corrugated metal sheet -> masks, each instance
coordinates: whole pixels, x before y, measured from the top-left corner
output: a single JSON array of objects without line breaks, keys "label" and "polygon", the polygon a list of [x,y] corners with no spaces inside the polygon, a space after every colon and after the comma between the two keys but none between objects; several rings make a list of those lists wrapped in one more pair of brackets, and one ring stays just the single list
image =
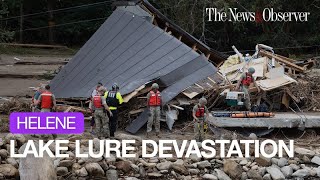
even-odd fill
[{"label": "corrugated metal sheet", "polygon": [[132,12],[116,9],[113,13],[72,59],[51,82],[52,90],[58,98],[84,97],[88,97],[98,81],[109,87],[115,82],[119,84],[121,93],[126,94],[130,92],[149,81],[167,74],[187,63],[201,56],[189,47],[177,39],[151,23],[145,18],[133,14]]}]

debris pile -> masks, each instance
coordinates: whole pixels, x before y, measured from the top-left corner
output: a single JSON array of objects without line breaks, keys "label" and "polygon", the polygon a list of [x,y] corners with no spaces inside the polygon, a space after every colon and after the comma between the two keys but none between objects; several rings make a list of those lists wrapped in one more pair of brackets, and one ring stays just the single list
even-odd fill
[{"label": "debris pile", "polygon": [[[297,61],[274,53],[273,48],[259,43],[256,47],[256,51],[251,57],[248,53],[245,57],[233,47],[233,48],[237,54],[231,56],[219,67],[219,71],[225,79],[225,83],[224,86],[220,86],[221,94],[220,98],[226,95],[227,92],[233,91],[237,91],[235,88],[237,82],[243,73],[247,72],[250,67],[254,67],[255,71],[253,75],[258,86],[262,90],[261,94],[257,92],[257,88],[250,86],[251,98],[251,103],[257,107],[258,106],[263,103],[267,104],[269,108],[269,111],[278,111],[283,110],[283,104],[287,109],[294,108],[300,108],[297,106],[292,106],[293,102],[299,103],[301,99],[306,99],[303,104],[298,104],[309,110],[317,109],[318,105],[316,98],[318,91],[312,88],[317,88],[317,78],[315,77],[311,78],[306,75],[308,69],[315,65],[315,60]],[[214,106],[216,109],[221,108],[221,103]],[[309,95],[314,93],[314,97]],[[213,94],[217,97],[219,95]]]},{"label": "debris pile", "polygon": [[25,102],[20,99],[16,97],[14,97],[6,101],[2,104],[0,104],[0,114],[4,114],[8,115],[12,112],[31,112],[31,103],[29,103]]}]

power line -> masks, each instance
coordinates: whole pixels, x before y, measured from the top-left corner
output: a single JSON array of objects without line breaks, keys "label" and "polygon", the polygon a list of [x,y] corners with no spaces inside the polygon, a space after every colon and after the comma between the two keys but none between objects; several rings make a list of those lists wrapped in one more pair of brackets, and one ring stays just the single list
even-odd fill
[{"label": "power line", "polygon": [[82,5],[70,7],[58,9],[45,11],[36,13],[27,14],[19,16],[17,16],[1,19],[0,20],[1,21],[9,20],[18,18],[22,17],[26,17],[38,15],[43,14],[50,12],[66,11],[69,10],[79,8],[91,6],[94,6],[110,2],[114,2],[114,0],[109,0],[107,1],[106,1],[94,3]]},{"label": "power line", "polygon": [[52,27],[56,27],[68,25],[81,23],[85,22],[89,22],[101,20],[107,18],[105,17],[101,18],[98,18],[85,20],[73,22],[59,24],[50,26],[44,26],[40,27],[32,28],[25,29],[21,31],[19,30],[13,32],[20,32],[29,31],[41,29]]}]

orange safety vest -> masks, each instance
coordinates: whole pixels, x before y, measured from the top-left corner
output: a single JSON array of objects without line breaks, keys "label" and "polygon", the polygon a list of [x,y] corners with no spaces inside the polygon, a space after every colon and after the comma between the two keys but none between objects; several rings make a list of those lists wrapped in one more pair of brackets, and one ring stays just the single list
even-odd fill
[{"label": "orange safety vest", "polygon": [[205,109],[205,107],[200,107],[198,104],[198,109],[195,114],[197,118],[198,117],[204,117]]},{"label": "orange safety vest", "polygon": [[150,91],[150,95],[149,102],[148,101],[149,106],[160,106],[161,104],[161,95],[159,91],[158,91],[155,93],[154,91]]},{"label": "orange safety vest", "polygon": [[44,109],[51,109],[53,107],[52,94],[52,93],[48,91],[44,91],[41,95],[41,108]]},{"label": "orange safety vest", "polygon": [[247,76],[243,79],[242,78],[241,84],[245,86],[250,86],[251,82],[252,84],[253,79],[252,75],[248,73],[244,74]]},{"label": "orange safety vest", "polygon": [[93,103],[95,108],[102,108],[102,103],[101,96],[97,95],[93,97]]}]

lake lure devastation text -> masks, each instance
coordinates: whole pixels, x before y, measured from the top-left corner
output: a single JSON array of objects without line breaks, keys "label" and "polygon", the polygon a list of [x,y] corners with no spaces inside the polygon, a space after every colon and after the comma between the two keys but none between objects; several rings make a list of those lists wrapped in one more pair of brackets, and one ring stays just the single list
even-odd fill
[{"label": "lake lure devastation text", "polygon": [[210,7],[205,9],[205,12],[207,16],[207,21],[212,22],[210,21],[221,22],[254,22],[258,23],[267,22],[307,22],[310,15],[310,12],[283,12],[274,10],[274,8],[266,8],[261,11],[252,12],[246,11],[241,11],[237,8],[229,8],[225,11],[220,9]]},{"label": "lake lure devastation text", "polygon": [[[253,156],[258,157],[262,156],[270,158],[277,156],[281,157],[285,156],[294,157],[294,141],[290,140],[288,144],[281,140],[276,141],[269,139],[261,141],[257,140],[211,140],[207,139],[200,143],[193,140],[184,140],[181,142],[174,140],[161,140],[157,141],[151,140],[142,140],[141,145],[143,158],[157,157],[164,158],[176,157],[180,158],[184,157],[188,158],[192,153],[199,157],[212,158],[218,156],[222,158],[230,158],[231,156],[244,157],[248,158]],[[98,150],[95,150],[94,146],[98,146],[91,140],[88,141],[88,152],[81,152],[81,140],[75,140],[75,157],[87,157],[98,158],[103,157],[108,158],[111,154],[116,154],[117,157],[134,158],[137,156],[135,144],[137,140],[99,140]],[[46,144],[43,140],[35,141],[29,139],[22,154],[15,152],[15,141],[10,139],[10,156],[14,158],[26,158],[29,154],[35,157],[43,157],[45,153],[52,157],[67,158],[70,154],[65,153],[68,149],[69,140],[49,140]],[[272,146],[271,151],[266,151],[265,147],[270,145]],[[250,154],[250,148],[254,148],[254,154]],[[147,150],[151,148],[151,152]],[[241,150],[240,146],[244,147]]]}]

